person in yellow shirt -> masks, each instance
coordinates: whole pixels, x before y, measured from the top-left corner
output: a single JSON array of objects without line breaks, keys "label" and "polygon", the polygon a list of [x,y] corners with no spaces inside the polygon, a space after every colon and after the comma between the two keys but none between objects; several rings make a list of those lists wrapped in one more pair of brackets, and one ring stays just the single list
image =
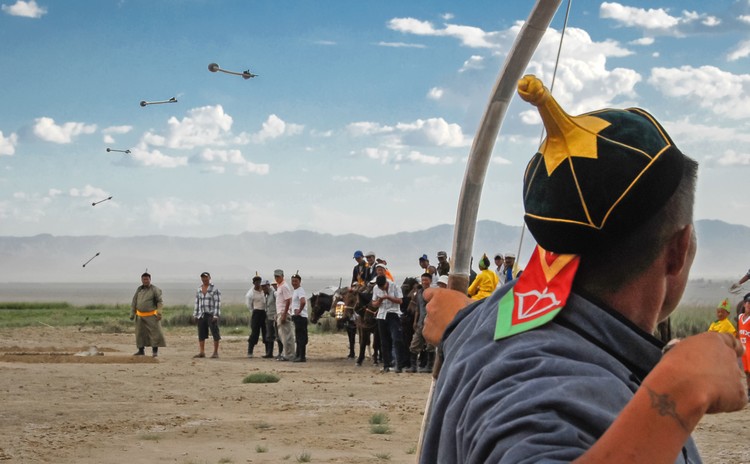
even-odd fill
[{"label": "person in yellow shirt", "polygon": [[492,294],[498,283],[498,277],[496,273],[489,269],[490,262],[486,254],[483,255],[478,264],[479,266],[480,272],[468,288],[468,296],[475,300],[480,300]]},{"label": "person in yellow shirt", "polygon": [[737,333],[735,328],[731,321],[728,318],[731,308],[728,298],[725,298],[716,309],[717,320],[711,323],[707,331],[711,332],[728,333],[737,338]]}]

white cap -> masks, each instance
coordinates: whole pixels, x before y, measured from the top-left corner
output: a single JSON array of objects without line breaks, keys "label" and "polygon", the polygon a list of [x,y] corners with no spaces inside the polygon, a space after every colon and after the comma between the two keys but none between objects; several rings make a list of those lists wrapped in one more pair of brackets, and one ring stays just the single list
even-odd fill
[{"label": "white cap", "polygon": [[448,275],[441,275],[438,279],[438,283],[442,283],[446,285],[447,287],[448,283],[449,277]]}]

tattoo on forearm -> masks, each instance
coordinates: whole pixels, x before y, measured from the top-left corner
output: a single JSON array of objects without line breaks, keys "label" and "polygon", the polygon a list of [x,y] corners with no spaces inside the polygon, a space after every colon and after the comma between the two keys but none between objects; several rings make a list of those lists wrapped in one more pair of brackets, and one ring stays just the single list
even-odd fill
[{"label": "tattoo on forearm", "polygon": [[676,402],[667,394],[659,394],[648,387],[645,387],[649,393],[652,408],[656,410],[659,415],[673,418],[684,430],[690,432],[689,428],[687,426],[676,410]]}]

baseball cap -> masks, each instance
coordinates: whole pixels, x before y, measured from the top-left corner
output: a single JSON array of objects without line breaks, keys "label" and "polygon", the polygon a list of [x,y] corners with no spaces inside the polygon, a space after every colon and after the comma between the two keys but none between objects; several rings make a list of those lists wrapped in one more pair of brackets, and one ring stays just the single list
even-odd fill
[{"label": "baseball cap", "polygon": [[444,251],[438,251],[437,253],[437,257],[447,257],[447,253]]},{"label": "baseball cap", "polygon": [[361,250],[356,250],[354,253],[353,258],[361,258],[365,256]]},{"label": "baseball cap", "polygon": [[420,261],[425,260],[423,261],[427,261],[429,260],[427,255],[425,254],[424,254],[419,257],[419,258]]},{"label": "baseball cap", "polygon": [[377,256],[374,254],[376,253],[372,251],[368,251],[365,255],[365,257],[374,256],[372,257]]},{"label": "baseball cap", "polygon": [[270,285],[270,281],[267,279],[266,279],[262,281],[261,285],[266,286]]},{"label": "baseball cap", "polygon": [[283,277],[284,275],[284,274],[283,270],[279,269],[275,269],[277,270],[274,270],[274,276],[278,276]]},{"label": "baseball cap", "polygon": [[438,283],[442,283],[446,285],[448,284],[449,276],[447,275],[441,275],[438,279]]}]

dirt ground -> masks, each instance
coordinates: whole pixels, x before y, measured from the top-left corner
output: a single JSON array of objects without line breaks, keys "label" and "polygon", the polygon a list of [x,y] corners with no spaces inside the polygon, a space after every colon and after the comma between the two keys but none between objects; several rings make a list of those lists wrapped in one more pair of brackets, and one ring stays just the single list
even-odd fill
[{"label": "dirt ground", "polygon": [[[346,356],[345,334],[311,335],[307,363],[285,363],[260,358],[246,359],[246,335],[224,336],[220,359],[192,359],[198,348],[194,333],[188,329],[166,332],[168,347],[161,349],[159,358],[133,358],[133,334],[101,334],[84,330],[45,327],[0,331],[0,461],[26,463],[247,463],[317,462],[336,463],[412,463],[430,379],[426,374],[382,374],[368,361],[359,369]],[[750,411],[746,409],[740,412],[706,417],[695,434],[706,463],[750,463]],[[253,372],[275,373],[282,379],[276,384],[245,384],[241,380]],[[378,413],[387,415],[390,434],[373,434],[369,420]],[[73,356],[88,349],[96,345],[102,356]]]}]

